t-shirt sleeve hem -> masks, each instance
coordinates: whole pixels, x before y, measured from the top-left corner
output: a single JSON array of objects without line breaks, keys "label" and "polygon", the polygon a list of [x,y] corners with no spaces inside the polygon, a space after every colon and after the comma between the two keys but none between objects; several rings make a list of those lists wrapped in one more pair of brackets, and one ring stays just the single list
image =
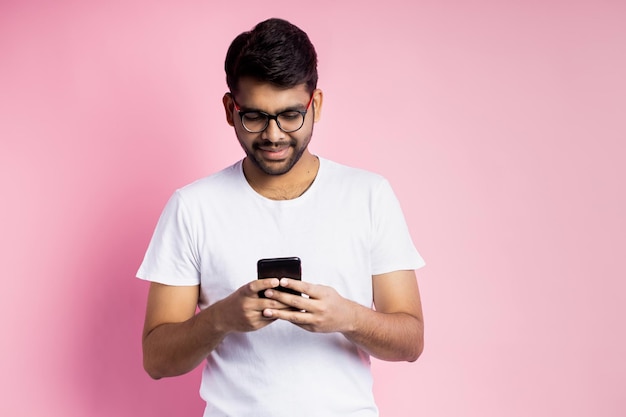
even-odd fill
[{"label": "t-shirt sleeve hem", "polygon": [[164,276],[156,274],[149,274],[144,271],[140,270],[137,273],[136,277],[142,280],[152,282],[173,286],[195,286],[201,284],[197,280],[191,279],[172,278],[171,276]]},{"label": "t-shirt sleeve hem", "polygon": [[427,264],[423,260],[419,260],[414,262],[403,264],[384,265],[373,270],[372,273],[374,275],[379,275],[392,272],[404,270],[416,270],[422,268]]}]

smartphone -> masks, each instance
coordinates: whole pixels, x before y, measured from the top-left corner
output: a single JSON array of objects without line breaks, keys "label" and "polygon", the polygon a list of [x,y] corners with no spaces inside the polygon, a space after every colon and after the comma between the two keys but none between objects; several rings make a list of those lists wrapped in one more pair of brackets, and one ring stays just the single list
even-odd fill
[{"label": "smartphone", "polygon": [[[301,280],[301,260],[297,257],[285,257],[283,258],[269,258],[257,260],[257,269],[258,279],[271,278],[281,278],[285,277],[298,280]],[[274,289],[281,291],[290,293],[296,295],[302,295],[301,292],[279,286]],[[264,291],[259,291],[259,297],[265,298]]]}]

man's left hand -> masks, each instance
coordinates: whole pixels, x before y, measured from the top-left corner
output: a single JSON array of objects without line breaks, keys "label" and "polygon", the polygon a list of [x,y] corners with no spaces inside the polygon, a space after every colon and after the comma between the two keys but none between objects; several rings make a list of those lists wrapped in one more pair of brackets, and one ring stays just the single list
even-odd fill
[{"label": "man's left hand", "polygon": [[356,303],[343,297],[332,287],[286,278],[281,278],[280,285],[305,294],[305,296],[299,296],[275,290],[266,290],[267,297],[293,307],[293,310],[264,309],[262,314],[267,318],[274,318],[289,321],[308,331],[322,333],[351,331],[355,321],[358,309],[363,307]]}]

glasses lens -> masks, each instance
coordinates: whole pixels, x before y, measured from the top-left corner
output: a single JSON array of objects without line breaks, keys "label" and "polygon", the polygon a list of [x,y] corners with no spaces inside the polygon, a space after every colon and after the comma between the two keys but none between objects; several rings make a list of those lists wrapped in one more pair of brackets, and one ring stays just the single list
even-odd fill
[{"label": "glasses lens", "polygon": [[302,113],[295,111],[288,111],[278,114],[277,119],[281,129],[286,132],[292,132],[297,130],[301,128],[304,122],[304,116]]},{"label": "glasses lens", "polygon": [[262,113],[254,112],[245,113],[242,118],[243,123],[245,128],[251,132],[260,132],[264,130],[268,122],[268,117]]},{"label": "glasses lens", "polygon": [[305,117],[305,112],[291,111],[287,111],[274,116],[269,116],[261,112],[247,112],[242,114],[242,122],[246,130],[253,133],[258,133],[263,131],[267,128],[270,118],[275,119],[277,122],[280,129],[288,133],[299,130],[303,126]]}]

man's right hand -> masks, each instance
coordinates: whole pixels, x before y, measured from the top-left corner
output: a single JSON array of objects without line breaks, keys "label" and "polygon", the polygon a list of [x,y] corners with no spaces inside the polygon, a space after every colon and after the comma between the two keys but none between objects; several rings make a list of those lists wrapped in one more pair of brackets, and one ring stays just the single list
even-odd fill
[{"label": "man's right hand", "polygon": [[258,279],[244,285],[227,297],[217,302],[202,313],[207,315],[216,314],[218,319],[215,323],[218,331],[226,333],[233,332],[246,332],[258,330],[266,326],[275,320],[274,318],[268,318],[263,316],[263,311],[267,308],[283,310],[290,307],[278,301],[259,297],[258,293],[265,290],[278,287],[279,283],[279,278],[268,278],[266,279]]},{"label": "man's right hand", "polygon": [[248,282],[225,298],[216,302],[196,315],[196,310],[200,290],[200,286],[170,286],[157,283],[152,283],[150,288],[144,326],[143,341],[144,368],[155,379],[187,373],[196,367],[223,339],[230,332],[247,332],[260,329],[272,323],[276,319],[264,317],[262,313],[266,309],[285,309],[289,307],[278,301],[259,297],[257,292],[277,287],[280,283],[276,277]]}]

